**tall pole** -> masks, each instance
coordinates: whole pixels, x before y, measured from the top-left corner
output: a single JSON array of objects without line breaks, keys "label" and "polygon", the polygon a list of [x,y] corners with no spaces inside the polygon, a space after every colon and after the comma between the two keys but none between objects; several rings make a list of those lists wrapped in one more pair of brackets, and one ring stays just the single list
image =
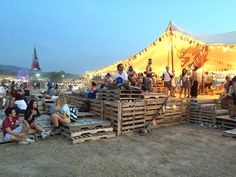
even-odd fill
[{"label": "tall pole", "polygon": [[169,54],[170,56],[169,52],[170,54],[169,46],[167,51],[168,51],[167,64],[168,68],[169,66]]},{"label": "tall pole", "polygon": [[172,70],[172,74],[174,71],[174,64],[173,51],[173,46],[172,35],[171,38],[171,58]]}]

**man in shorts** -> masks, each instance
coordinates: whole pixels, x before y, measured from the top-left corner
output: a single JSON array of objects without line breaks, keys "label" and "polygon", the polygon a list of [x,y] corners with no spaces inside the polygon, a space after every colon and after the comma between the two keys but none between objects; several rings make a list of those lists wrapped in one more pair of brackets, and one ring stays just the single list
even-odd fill
[{"label": "man in shorts", "polygon": [[3,121],[2,126],[3,136],[4,141],[7,142],[12,141],[19,142],[19,144],[27,144],[32,143],[35,141],[31,139],[26,137],[27,134],[30,128],[30,127],[26,120],[23,120],[22,122],[23,124],[18,125],[20,126],[16,126],[16,121],[19,120],[19,116],[15,114],[17,113],[16,112],[14,108],[8,107],[5,111],[6,116],[7,116]]}]

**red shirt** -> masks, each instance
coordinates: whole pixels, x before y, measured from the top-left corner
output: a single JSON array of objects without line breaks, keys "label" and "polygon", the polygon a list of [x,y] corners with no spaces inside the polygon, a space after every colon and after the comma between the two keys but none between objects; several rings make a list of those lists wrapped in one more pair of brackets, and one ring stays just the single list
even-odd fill
[{"label": "red shirt", "polygon": [[10,121],[9,117],[7,117],[3,120],[2,125],[3,134],[5,137],[6,132],[7,134],[6,129],[10,127],[11,130],[14,130],[16,127],[16,122],[19,118],[18,114],[15,118],[14,116],[11,121]]}]

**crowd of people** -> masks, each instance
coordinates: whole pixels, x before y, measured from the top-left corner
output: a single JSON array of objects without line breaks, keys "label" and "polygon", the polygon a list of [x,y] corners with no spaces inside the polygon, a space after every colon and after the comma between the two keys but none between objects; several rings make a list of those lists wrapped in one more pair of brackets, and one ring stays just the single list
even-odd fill
[{"label": "crowd of people", "polygon": [[[184,98],[196,98],[202,89],[207,96],[209,94],[213,95],[212,84],[213,81],[212,76],[210,76],[208,72],[205,72],[200,81],[199,76],[197,71],[199,67],[193,66],[191,71],[189,71],[185,68],[182,69],[182,72],[178,77],[175,73],[175,71],[170,71],[170,67],[166,66],[165,70],[160,78],[161,78],[163,83],[164,89],[164,93],[167,95],[171,95],[171,97],[176,97],[176,90],[178,89],[179,94],[179,98],[182,98],[182,94]],[[130,86],[140,88],[143,92],[152,91],[153,88],[158,86],[157,75],[153,72],[152,65],[152,59],[150,58],[147,63],[146,70],[142,73],[137,73],[132,65],[128,67],[127,71],[125,71],[123,64],[118,64],[116,73],[107,73],[105,76],[101,85],[96,85],[97,90],[105,87],[109,89],[114,89],[120,86]],[[88,92],[94,91],[90,89],[87,89],[87,93]],[[93,82],[92,85],[97,84]]]},{"label": "crowd of people", "polygon": [[[16,141],[22,144],[32,143],[34,141],[26,136],[30,129],[34,129],[38,132],[40,132],[43,138],[47,137],[50,133],[55,133],[60,131],[59,124],[70,123],[71,121],[71,114],[69,106],[65,97],[60,94],[60,88],[58,84],[46,83],[47,90],[43,95],[44,98],[55,99],[55,103],[50,110],[50,120],[54,128],[51,132],[48,132],[43,129],[37,121],[37,118],[41,116],[37,103],[37,100],[29,97],[31,89],[28,88],[28,84],[26,83],[18,85],[13,82],[2,82],[0,88],[0,103],[1,109],[5,111],[6,118],[3,120],[2,129],[5,141]],[[114,89],[122,87],[129,90],[132,86],[138,88],[145,92],[151,91],[153,87],[157,87],[156,77],[152,67],[152,59],[148,59],[146,69],[144,73],[136,73],[134,68],[131,65],[126,72],[123,65],[118,63],[116,72],[114,74],[108,73],[105,76],[101,84],[99,86],[96,82],[92,81],[90,87],[81,94],[86,97],[95,99],[99,89],[107,88],[108,89]],[[164,93],[173,97],[175,97],[175,88],[180,86],[179,97],[182,98],[182,92],[185,97],[197,98],[199,90],[199,85],[203,86],[205,95],[209,93],[213,94],[212,89],[212,84],[213,80],[207,71],[202,78],[202,83],[199,82],[198,71],[197,73],[198,67],[193,67],[191,72],[184,68],[182,70],[181,75],[177,77],[174,71],[170,71],[170,68],[167,66],[164,71],[162,77],[164,88]],[[224,90],[219,99],[219,101],[225,102],[230,97],[233,102],[235,108],[236,108],[236,76],[231,79],[229,76],[226,76],[224,85],[222,86]],[[236,118],[236,109],[232,108],[230,117]],[[15,125],[17,121],[21,121],[19,126]],[[19,120],[21,114],[24,118],[23,120]],[[67,88],[70,92],[70,87]]]},{"label": "crowd of people", "polygon": [[3,140],[7,142],[8,141],[15,141],[21,144],[27,144],[35,142],[27,136],[31,128],[37,132],[41,133],[42,139],[50,135],[50,133],[55,133],[58,129],[60,123],[70,123],[70,112],[68,104],[67,106],[67,101],[65,97],[59,96],[60,92],[57,84],[53,85],[54,84],[48,84],[48,89],[43,95],[44,98],[50,98],[55,99],[55,105],[52,106],[51,111],[50,120],[55,128],[51,131],[45,131],[45,129],[41,127],[37,120],[42,115],[38,108],[38,100],[33,98],[29,96],[28,90],[23,90],[28,88],[17,87],[17,83],[16,85],[15,82],[2,82],[0,88],[0,98],[1,102],[0,103],[1,107],[0,110],[4,111],[6,116],[2,123]]}]

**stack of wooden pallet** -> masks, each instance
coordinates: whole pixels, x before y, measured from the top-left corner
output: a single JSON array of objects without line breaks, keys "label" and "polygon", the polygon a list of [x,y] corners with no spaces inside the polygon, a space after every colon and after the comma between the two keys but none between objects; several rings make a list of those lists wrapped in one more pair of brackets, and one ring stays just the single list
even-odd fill
[{"label": "stack of wooden pallet", "polygon": [[157,111],[160,110],[159,114],[157,115],[155,119],[155,123],[156,125],[160,125],[163,124],[164,120],[163,108],[161,111],[160,109],[165,102],[165,101],[167,98],[167,96],[159,93],[147,93],[143,95],[144,99],[146,103],[146,113],[145,117],[146,123],[152,121]]},{"label": "stack of wooden pallet", "polygon": [[54,104],[55,100],[51,99],[42,99],[42,100],[44,107],[45,114],[50,114],[50,109],[53,104]]},{"label": "stack of wooden pallet", "polygon": [[233,130],[228,130],[223,132],[223,136],[234,138],[236,138],[236,129],[231,129]]},{"label": "stack of wooden pallet", "polygon": [[181,109],[182,113],[182,119],[186,121],[188,117],[189,111],[188,107],[189,108],[190,101],[188,99],[184,99],[183,101],[182,99],[182,105]]},{"label": "stack of wooden pallet", "polygon": [[97,94],[98,99],[103,100],[111,101],[118,100],[124,101],[125,100],[137,100],[141,99],[141,90],[134,89],[128,90],[117,89],[111,90],[104,89],[100,90]]},{"label": "stack of wooden pallet", "polygon": [[216,111],[217,107],[216,100],[214,99],[206,100],[194,99],[190,101],[189,108],[189,112],[188,121],[189,123],[193,123],[210,126],[214,126],[215,125]]},{"label": "stack of wooden pallet", "polygon": [[228,116],[230,115],[218,115],[216,118],[216,124],[218,128],[225,129],[232,129],[236,128],[236,119],[232,119]]},{"label": "stack of wooden pallet", "polygon": [[83,97],[77,93],[73,92],[70,94],[63,93],[63,97],[64,95],[67,99],[67,103],[76,107],[76,108],[80,108],[81,106],[84,102],[86,98]]},{"label": "stack of wooden pallet", "polygon": [[103,100],[91,99],[89,99],[90,103],[90,112],[91,112],[98,117],[103,117]]},{"label": "stack of wooden pallet", "polygon": [[[173,123],[180,122],[184,120],[186,120],[186,116],[187,115],[183,116],[183,113],[186,109],[187,103],[183,104],[183,100],[181,99],[171,98],[170,97],[166,103],[167,96],[163,94],[157,93],[147,93],[143,96],[146,102],[146,116],[145,118],[147,123],[153,119],[158,110],[160,110],[159,113],[155,119],[155,122],[153,122],[157,127],[159,126],[172,124]],[[163,106],[161,105],[166,104]],[[162,108],[161,110],[159,109]]]},{"label": "stack of wooden pallet", "polygon": [[164,124],[170,124],[180,122],[185,119],[184,118],[182,115],[182,108],[183,106],[182,101],[183,103],[182,99],[172,98],[170,98],[170,100],[169,98],[165,107],[164,116]]},{"label": "stack of wooden pallet", "polygon": [[90,112],[78,112],[78,114],[77,118],[79,119],[92,118],[96,117],[94,113]]},{"label": "stack of wooden pallet", "polygon": [[62,128],[62,134],[70,140],[73,144],[80,143],[90,140],[97,140],[107,138],[111,138],[116,136],[115,132],[113,132],[113,128],[111,127],[111,123],[108,121],[107,121],[100,119],[92,118],[90,119],[81,119],[77,122],[76,123],[64,124]]},{"label": "stack of wooden pallet", "polygon": [[137,129],[144,128],[145,124],[145,119],[146,105],[145,101],[127,102],[104,101],[103,118],[108,120],[112,122],[111,123],[114,129],[117,133],[117,135],[123,134],[127,132],[131,132]]}]

